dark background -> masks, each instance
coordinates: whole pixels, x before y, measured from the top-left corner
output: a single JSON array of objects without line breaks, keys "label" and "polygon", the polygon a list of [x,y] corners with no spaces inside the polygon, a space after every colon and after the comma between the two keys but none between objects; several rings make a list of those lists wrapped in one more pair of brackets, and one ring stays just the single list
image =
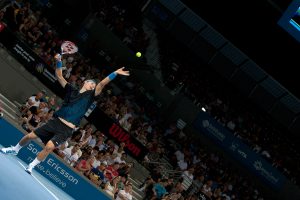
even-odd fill
[{"label": "dark background", "polygon": [[300,99],[300,82],[298,70],[300,64],[299,61],[300,46],[297,41],[277,24],[278,21],[292,1],[290,0],[240,0],[242,1],[230,0],[226,1],[214,0],[197,1],[191,0],[181,0],[190,8],[213,27],[263,69],[292,93]]}]

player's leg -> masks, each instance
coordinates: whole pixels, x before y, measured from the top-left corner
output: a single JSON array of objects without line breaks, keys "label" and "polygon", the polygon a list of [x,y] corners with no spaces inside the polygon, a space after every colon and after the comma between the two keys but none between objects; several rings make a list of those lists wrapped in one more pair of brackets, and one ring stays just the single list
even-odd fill
[{"label": "player's leg", "polygon": [[1,152],[5,154],[17,155],[19,151],[22,147],[27,145],[30,141],[37,138],[38,137],[32,130],[32,132],[26,135],[14,146],[0,149]]},{"label": "player's leg", "polygon": [[44,148],[40,151],[35,159],[30,163],[26,169],[26,173],[27,172],[31,174],[34,167],[40,163],[40,162],[44,161],[49,154],[55,149],[55,146],[53,141],[49,140],[46,144]]},{"label": "player's leg", "polygon": [[73,131],[73,129],[62,123],[59,119],[55,118],[45,125],[44,126],[43,131],[39,131],[38,135],[42,140],[45,144],[45,146],[42,151],[38,153],[37,157],[32,161],[26,169],[26,173],[27,172],[31,174],[33,168],[41,162],[45,160],[48,155],[58,146],[66,141],[72,135]]}]

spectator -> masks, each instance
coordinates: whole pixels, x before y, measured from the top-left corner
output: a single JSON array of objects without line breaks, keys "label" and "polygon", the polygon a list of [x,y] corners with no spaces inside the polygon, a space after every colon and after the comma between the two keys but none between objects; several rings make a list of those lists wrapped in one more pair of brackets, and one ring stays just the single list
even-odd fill
[{"label": "spectator", "polygon": [[105,187],[104,185],[104,190],[106,194],[108,194],[111,198],[115,199],[115,196],[117,192],[118,194],[118,189],[117,185],[118,183],[121,179],[121,177],[119,176],[114,177],[111,181],[106,182]]},{"label": "spectator", "polygon": [[75,145],[65,149],[62,152],[62,158],[69,164],[71,165],[69,166],[74,166],[77,161],[80,157],[79,158],[79,154],[78,152],[80,148],[80,145],[79,144],[75,144]]},{"label": "spectator", "polygon": [[88,175],[91,169],[92,169],[92,165],[94,161],[95,158],[91,156],[87,159],[83,159],[76,165],[76,169],[81,173],[85,175]]},{"label": "spectator", "polygon": [[131,200],[133,199],[132,194],[132,186],[129,182],[127,185],[126,183],[124,190],[120,190],[117,195],[116,200]]}]

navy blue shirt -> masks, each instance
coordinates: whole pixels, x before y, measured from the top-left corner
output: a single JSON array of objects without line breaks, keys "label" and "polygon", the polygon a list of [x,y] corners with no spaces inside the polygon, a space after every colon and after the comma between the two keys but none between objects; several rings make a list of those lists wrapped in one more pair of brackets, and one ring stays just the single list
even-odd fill
[{"label": "navy blue shirt", "polygon": [[69,83],[67,83],[64,89],[65,89],[65,94],[66,94],[62,105],[60,109],[59,110],[55,112],[55,117],[59,117],[77,126],[79,126],[81,120],[84,116],[86,112],[94,101],[95,99],[95,90],[89,90],[82,93],[79,93],[79,89],[76,88]]}]

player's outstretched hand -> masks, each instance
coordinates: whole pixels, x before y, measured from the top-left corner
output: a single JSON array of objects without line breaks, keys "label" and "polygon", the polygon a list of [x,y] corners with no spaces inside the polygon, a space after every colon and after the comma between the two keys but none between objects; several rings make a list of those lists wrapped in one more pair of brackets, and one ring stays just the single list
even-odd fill
[{"label": "player's outstretched hand", "polygon": [[129,76],[130,75],[129,71],[125,71],[124,68],[126,67],[121,67],[123,68],[119,68],[119,69],[115,71],[118,75],[122,75]]}]

